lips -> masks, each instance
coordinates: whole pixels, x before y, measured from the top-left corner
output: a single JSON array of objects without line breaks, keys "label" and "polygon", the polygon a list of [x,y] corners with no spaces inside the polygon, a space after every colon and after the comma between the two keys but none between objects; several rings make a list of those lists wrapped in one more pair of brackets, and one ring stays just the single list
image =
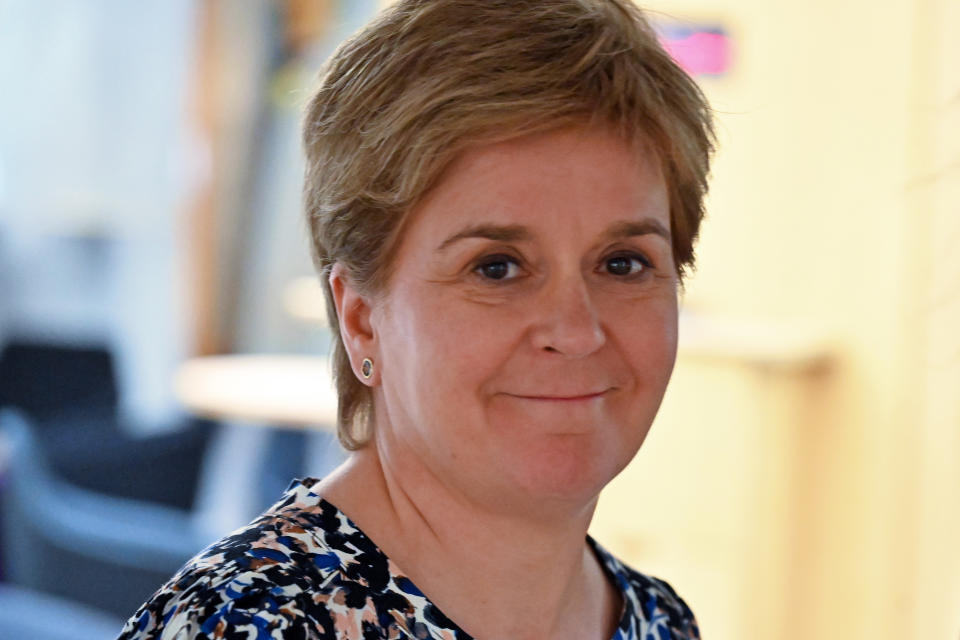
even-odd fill
[{"label": "lips", "polygon": [[610,390],[602,390],[600,391],[576,392],[552,393],[525,393],[521,394],[511,393],[505,395],[524,400],[543,402],[571,403],[580,402],[586,402],[601,398]]}]

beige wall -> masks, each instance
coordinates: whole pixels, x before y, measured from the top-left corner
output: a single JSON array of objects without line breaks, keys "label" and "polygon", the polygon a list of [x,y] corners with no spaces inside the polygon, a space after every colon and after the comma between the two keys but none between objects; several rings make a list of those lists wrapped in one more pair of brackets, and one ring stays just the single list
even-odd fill
[{"label": "beige wall", "polygon": [[921,31],[924,35],[917,48],[918,65],[917,124],[918,146],[916,179],[911,186],[914,209],[923,234],[919,264],[923,270],[917,308],[925,321],[921,335],[922,402],[916,421],[911,424],[920,442],[918,496],[916,605],[911,638],[957,638],[960,633],[960,443],[960,245],[960,4],[952,0],[929,0],[922,3]]}]

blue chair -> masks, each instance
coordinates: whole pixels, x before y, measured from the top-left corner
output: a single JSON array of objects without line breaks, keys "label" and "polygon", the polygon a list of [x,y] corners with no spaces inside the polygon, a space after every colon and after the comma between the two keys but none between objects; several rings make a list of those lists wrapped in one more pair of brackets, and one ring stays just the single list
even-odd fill
[{"label": "blue chair", "polygon": [[0,347],[0,406],[14,406],[32,416],[41,417],[56,415],[75,407],[94,408],[103,413],[114,413],[118,404],[118,394],[113,356],[105,346],[89,347],[67,344],[14,341]]},{"label": "blue chair", "polygon": [[200,530],[190,512],[164,505],[109,495],[72,484],[53,472],[30,423],[20,412],[0,409],[0,436],[9,444],[2,514],[2,549],[6,580],[14,585],[63,597],[126,618],[187,560],[212,541]]},{"label": "blue chair", "polygon": [[0,584],[0,637],[4,640],[111,640],[118,635],[124,621],[117,617],[68,601],[41,593]]}]

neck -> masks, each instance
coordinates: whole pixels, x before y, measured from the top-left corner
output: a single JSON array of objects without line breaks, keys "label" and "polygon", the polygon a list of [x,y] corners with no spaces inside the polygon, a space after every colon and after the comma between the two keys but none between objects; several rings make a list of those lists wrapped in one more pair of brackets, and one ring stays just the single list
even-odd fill
[{"label": "neck", "polygon": [[619,613],[619,599],[584,540],[596,501],[562,515],[553,509],[547,519],[536,504],[525,513],[513,509],[501,510],[471,500],[432,480],[425,469],[394,469],[373,444],[359,451],[320,485],[320,494],[343,510],[440,609],[473,637],[530,640],[555,637],[610,638]]}]

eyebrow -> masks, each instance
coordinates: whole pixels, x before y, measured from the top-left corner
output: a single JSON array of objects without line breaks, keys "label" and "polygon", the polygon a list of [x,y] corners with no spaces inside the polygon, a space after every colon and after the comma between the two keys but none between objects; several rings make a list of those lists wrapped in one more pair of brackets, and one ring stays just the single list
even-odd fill
[{"label": "eyebrow", "polygon": [[530,231],[522,225],[500,225],[482,224],[467,227],[444,240],[438,247],[438,251],[443,250],[458,241],[471,238],[480,238],[503,242],[512,242],[527,241],[532,238]]},{"label": "eyebrow", "polygon": [[669,230],[662,225],[659,221],[653,218],[646,218],[640,221],[633,221],[617,223],[611,226],[606,235],[610,238],[614,239],[647,235],[651,234],[660,236],[668,242],[672,242],[671,234]]},{"label": "eyebrow", "polygon": [[[532,239],[532,235],[526,227],[521,225],[503,225],[481,224],[467,227],[444,240],[436,250],[441,251],[461,240],[473,238],[480,238],[503,242],[513,242],[528,241]],[[604,235],[611,239],[616,239],[647,235],[657,235],[671,243],[671,233],[657,220],[650,217],[640,221],[628,221],[617,223],[611,226]]]}]

